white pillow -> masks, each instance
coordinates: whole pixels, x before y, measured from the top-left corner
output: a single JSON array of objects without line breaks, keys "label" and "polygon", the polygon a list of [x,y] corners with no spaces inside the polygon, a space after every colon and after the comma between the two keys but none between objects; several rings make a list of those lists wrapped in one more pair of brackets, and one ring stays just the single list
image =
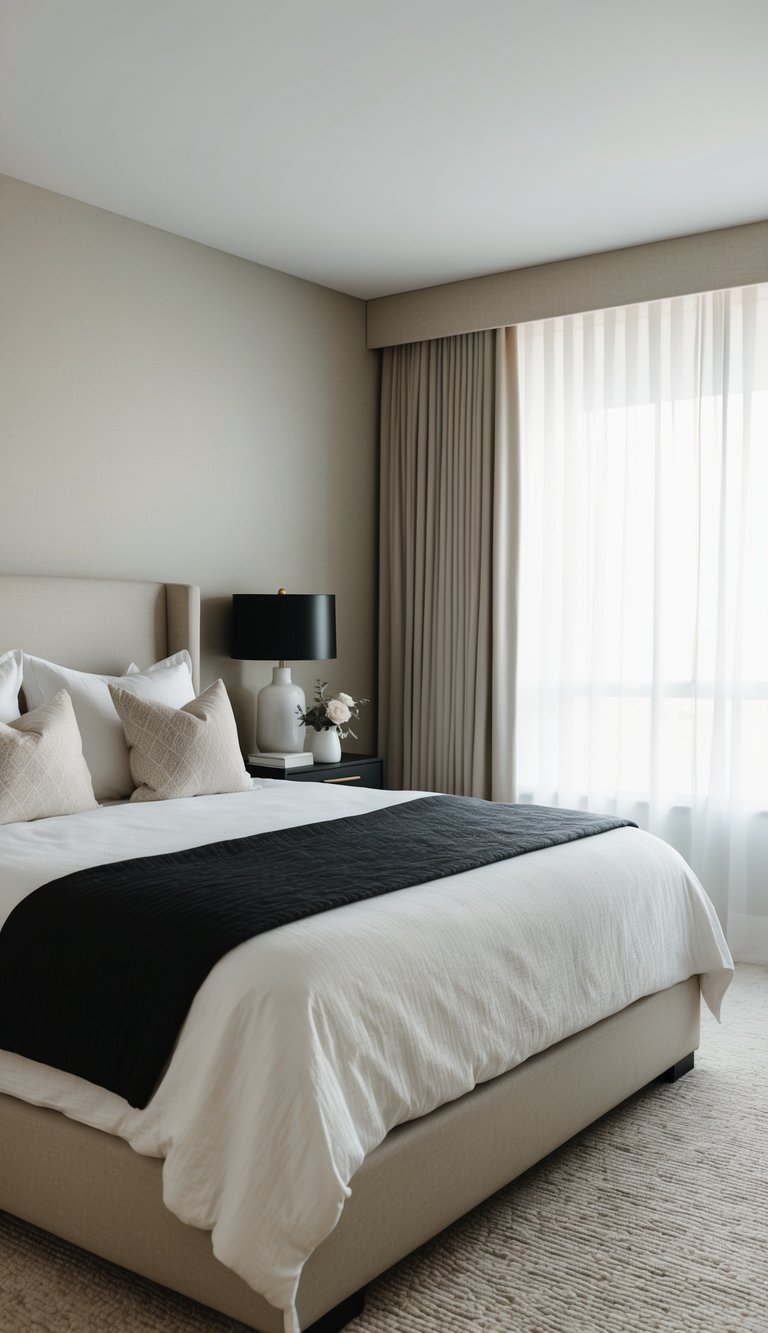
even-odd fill
[{"label": "white pillow", "polygon": [[13,721],[19,717],[18,697],[22,682],[22,654],[20,650],[11,650],[0,656],[0,722],[8,723]]},{"label": "white pillow", "polygon": [[61,690],[47,703],[25,714],[9,725],[0,722],[0,825],[74,813],[97,808],[89,773],[84,757],[72,703],[65,691]]},{"label": "white pillow", "polygon": [[130,747],[130,764],[136,788],[131,797],[131,801],[145,801],[249,790],[252,785],[240,751],[234,714],[223,682],[219,679],[198,697],[179,709],[139,699],[120,686],[110,685],[110,692],[122,721]]},{"label": "white pillow", "polygon": [[142,672],[136,671],[119,676],[109,676],[77,671],[25,654],[23,658],[23,688],[28,707],[35,708],[51,700],[60,689],[65,688],[71,698],[82,741],[83,753],[90,772],[97,800],[121,799],[130,795],[135,785],[131,778],[127,744],[122,727],[109,694],[109,683],[114,683],[138,696],[180,708],[194,697],[189,654],[184,651],[162,661]]},{"label": "white pillow", "polygon": [[[180,653],[173,653],[173,657],[165,657],[161,663],[152,663],[151,667],[137,667],[136,663],[132,663],[123,672],[124,676],[156,676],[157,702],[161,704],[168,701],[160,695],[163,690],[168,690],[169,694],[179,692],[179,688],[193,690],[184,701],[187,705],[190,698],[195,698],[195,691],[192,687],[192,658],[184,647]],[[123,687],[128,690],[128,684]]]},{"label": "white pillow", "polygon": [[187,649],[181,651],[142,670],[133,661],[119,680],[120,686],[146,700],[166,704],[177,709],[195,698],[191,667],[191,658]]}]

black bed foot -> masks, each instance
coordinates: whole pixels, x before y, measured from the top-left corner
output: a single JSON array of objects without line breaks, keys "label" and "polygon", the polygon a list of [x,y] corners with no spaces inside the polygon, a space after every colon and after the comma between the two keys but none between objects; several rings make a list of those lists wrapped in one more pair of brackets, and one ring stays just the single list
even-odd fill
[{"label": "black bed foot", "polygon": [[691,1052],[666,1070],[659,1076],[663,1081],[674,1082],[690,1071],[694,1068],[694,1053]]},{"label": "black bed foot", "polygon": [[351,1321],[363,1312],[365,1301],[365,1288],[361,1288],[322,1316],[304,1331],[304,1333],[337,1333]]}]

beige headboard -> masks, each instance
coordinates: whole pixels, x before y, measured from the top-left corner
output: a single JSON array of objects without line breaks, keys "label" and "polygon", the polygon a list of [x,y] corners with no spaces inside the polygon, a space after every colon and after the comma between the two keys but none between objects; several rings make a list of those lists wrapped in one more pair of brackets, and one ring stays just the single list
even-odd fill
[{"label": "beige headboard", "polygon": [[14,647],[76,669],[120,675],[133,660],[142,668],[186,647],[191,654],[195,689],[199,689],[199,645],[200,601],[199,588],[189,585],[82,578],[0,575],[0,653]]}]

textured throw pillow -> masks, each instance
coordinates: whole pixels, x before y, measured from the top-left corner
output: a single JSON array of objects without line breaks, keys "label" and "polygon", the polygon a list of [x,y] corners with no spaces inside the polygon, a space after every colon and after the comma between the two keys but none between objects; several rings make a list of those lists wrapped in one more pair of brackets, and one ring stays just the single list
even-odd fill
[{"label": "textured throw pillow", "polygon": [[131,797],[133,801],[166,799],[247,790],[252,786],[240,752],[234,715],[223,682],[218,680],[195,699],[178,709],[138,698],[119,686],[110,685],[109,689],[130,746],[130,766],[136,788]]},{"label": "textured throw pillow", "polygon": [[20,650],[11,650],[0,656],[0,722],[9,723],[19,717],[18,697],[22,682],[22,654]]},{"label": "textured throw pillow", "polygon": [[162,702],[176,708],[194,698],[189,655],[185,650],[141,672],[135,670],[123,676],[111,676],[77,671],[27,654],[23,654],[23,685],[28,707],[34,708],[50,700],[60,688],[66,689],[71,698],[82,740],[83,753],[91,774],[97,800],[121,799],[129,796],[135,785],[131,778],[127,745],[121,724],[109,695],[108,683],[114,683],[142,697]]},{"label": "textured throw pillow", "polygon": [[32,820],[59,815],[71,814],[97,808],[88,768],[83,757],[81,741],[71,700],[65,691],[61,689],[51,701],[7,724],[0,723],[0,824]]}]

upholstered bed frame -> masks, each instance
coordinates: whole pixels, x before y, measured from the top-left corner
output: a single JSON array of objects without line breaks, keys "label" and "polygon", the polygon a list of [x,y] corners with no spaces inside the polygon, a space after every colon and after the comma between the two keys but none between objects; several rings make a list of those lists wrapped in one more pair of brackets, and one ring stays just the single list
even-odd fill
[{"label": "upholstered bed frame", "polygon": [[[699,987],[696,977],[641,1000],[424,1117],[399,1127],[368,1158],[352,1182],[352,1193],[336,1231],[314,1252],[303,1271],[297,1303],[302,1326],[326,1333],[359,1312],[366,1283],[643,1086],[664,1073],[673,1078],[690,1067],[699,1036]],[[58,1113],[0,1094],[0,1208],[267,1333],[282,1333],[282,1315],[213,1257],[209,1235],[179,1222],[162,1204],[161,1161],[137,1155],[124,1141],[73,1121]],[[85,670],[119,673],[134,659],[143,666],[181,648],[190,648],[197,678],[199,643],[199,593],[187,585],[0,576],[0,653],[13,646]]]}]

